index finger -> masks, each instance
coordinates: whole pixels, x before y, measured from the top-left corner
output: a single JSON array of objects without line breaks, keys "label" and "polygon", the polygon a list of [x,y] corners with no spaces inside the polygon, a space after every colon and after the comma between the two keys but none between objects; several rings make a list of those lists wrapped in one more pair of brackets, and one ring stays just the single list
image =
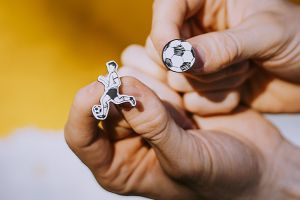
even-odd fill
[{"label": "index finger", "polygon": [[156,0],[153,5],[153,9],[152,28],[150,36],[156,50],[158,51],[159,55],[161,55],[162,50],[165,44],[170,41],[174,39],[180,39],[180,30],[182,26],[185,19],[193,15],[199,10],[202,5],[204,0]]}]

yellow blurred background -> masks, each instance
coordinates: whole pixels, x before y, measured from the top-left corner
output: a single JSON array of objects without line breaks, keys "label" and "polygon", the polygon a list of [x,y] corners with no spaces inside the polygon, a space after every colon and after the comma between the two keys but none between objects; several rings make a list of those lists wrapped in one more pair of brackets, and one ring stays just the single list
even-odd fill
[{"label": "yellow blurred background", "polygon": [[105,73],[105,62],[112,59],[119,61],[120,54],[125,47],[133,42],[143,44],[146,37],[150,30],[151,18],[152,0],[136,1],[138,0],[116,1],[92,0],[88,1],[76,0],[0,0],[0,89],[1,93],[0,106],[0,136],[5,136],[15,128],[27,126],[35,126],[47,129],[62,129],[67,117],[68,111],[74,95],[79,88],[97,79],[98,74]]}]

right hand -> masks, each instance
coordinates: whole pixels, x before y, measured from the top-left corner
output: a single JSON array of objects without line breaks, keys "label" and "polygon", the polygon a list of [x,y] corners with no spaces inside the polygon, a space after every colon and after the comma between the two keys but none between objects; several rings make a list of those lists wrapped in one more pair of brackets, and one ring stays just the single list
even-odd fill
[{"label": "right hand", "polygon": [[[121,93],[135,96],[138,103],[136,107],[120,106],[112,106],[109,116],[103,123],[103,129],[98,126],[98,121],[93,118],[90,108],[97,103],[104,89],[102,85],[98,83],[91,84],[79,91],[74,101],[65,130],[65,137],[68,144],[77,156],[89,167],[99,184],[108,190],[119,194],[134,195],[139,195],[157,199],[259,199],[285,199],[293,197],[299,197],[299,182],[296,175],[297,169],[293,167],[300,152],[284,140],[275,128],[257,113],[247,109],[238,109],[231,115],[225,115],[205,118],[194,116],[197,127],[190,125],[188,117],[182,115],[173,108],[172,104],[176,102],[177,95],[161,83],[145,76],[141,76],[142,80],[151,84],[152,91],[145,85],[135,79],[127,77],[122,78]],[[163,103],[153,91],[160,96],[164,96],[173,101]],[[133,75],[138,76],[143,73],[132,70]],[[123,73],[131,71],[123,67]],[[288,157],[292,153],[295,159]],[[294,182],[288,184],[292,177]],[[287,163],[285,159],[290,159]]]},{"label": "right hand", "polygon": [[[222,92],[212,93],[199,97],[200,94],[186,93],[182,95],[182,101],[177,101],[176,105],[178,105],[185,110],[187,107],[189,112],[201,115],[209,115],[219,113],[228,113],[238,105],[241,101],[250,107],[262,112],[278,113],[287,112],[300,112],[300,84],[295,84],[279,79],[260,69],[257,69],[253,76],[245,83],[241,87],[241,89],[226,95],[226,91]],[[167,82],[169,73],[172,73],[161,67],[148,56],[148,53],[144,47],[136,45],[132,45],[125,49],[122,55],[122,61],[125,66],[135,72],[131,75],[143,73],[144,77],[139,80],[147,80],[147,77],[151,77],[161,82],[165,83]],[[180,79],[178,75],[178,79],[175,83],[180,87],[184,87],[180,84],[184,83],[184,79]],[[169,100],[179,99],[174,97]],[[139,59],[135,59],[138,55]],[[150,86],[152,83],[146,84]]]},{"label": "right hand", "polygon": [[[168,72],[167,79],[170,86],[177,91],[184,93],[185,103],[189,111],[194,112],[190,109],[196,106],[192,103],[198,100],[202,102],[204,98],[215,102],[222,101],[228,97],[235,100],[219,113],[231,111],[238,103],[240,98],[238,91],[240,87],[252,73],[254,68],[261,67],[277,76],[292,82],[300,82],[300,29],[298,24],[300,17],[300,7],[287,1],[277,0],[245,0],[241,1],[233,0],[213,0],[209,1],[205,0],[156,0],[153,7],[153,21],[152,30],[148,42],[147,49],[153,59],[162,65],[160,58],[163,46],[169,41],[176,38],[187,39],[194,47],[199,61],[190,72],[184,74],[177,74],[173,72]],[[198,114],[214,114],[214,112],[210,113],[194,110]],[[296,112],[300,110],[292,110]]]}]

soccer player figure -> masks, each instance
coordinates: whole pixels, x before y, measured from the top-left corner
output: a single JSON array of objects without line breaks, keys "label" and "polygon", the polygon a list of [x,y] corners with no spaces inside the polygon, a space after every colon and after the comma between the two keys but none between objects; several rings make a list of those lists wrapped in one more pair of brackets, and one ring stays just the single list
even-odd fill
[{"label": "soccer player figure", "polygon": [[105,87],[104,92],[100,100],[100,105],[94,105],[92,109],[93,114],[95,118],[99,120],[103,120],[107,117],[109,109],[109,103],[112,102],[115,104],[121,104],[127,102],[131,104],[131,106],[135,106],[136,105],[136,101],[134,97],[132,96],[124,95],[120,95],[119,92],[119,86],[121,85],[121,81],[119,75],[118,77],[117,70],[118,66],[116,62],[114,61],[110,61],[106,63],[106,64],[108,72],[108,76],[100,76],[98,77],[98,81],[102,83]]}]

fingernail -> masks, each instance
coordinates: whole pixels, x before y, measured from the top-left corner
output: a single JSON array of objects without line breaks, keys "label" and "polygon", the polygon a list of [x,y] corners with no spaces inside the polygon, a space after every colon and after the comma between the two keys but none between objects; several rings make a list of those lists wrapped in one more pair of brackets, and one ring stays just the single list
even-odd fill
[{"label": "fingernail", "polygon": [[189,71],[189,72],[196,73],[202,73],[204,70],[204,52],[199,48],[193,48],[194,50],[195,57],[195,61],[194,65]]}]

